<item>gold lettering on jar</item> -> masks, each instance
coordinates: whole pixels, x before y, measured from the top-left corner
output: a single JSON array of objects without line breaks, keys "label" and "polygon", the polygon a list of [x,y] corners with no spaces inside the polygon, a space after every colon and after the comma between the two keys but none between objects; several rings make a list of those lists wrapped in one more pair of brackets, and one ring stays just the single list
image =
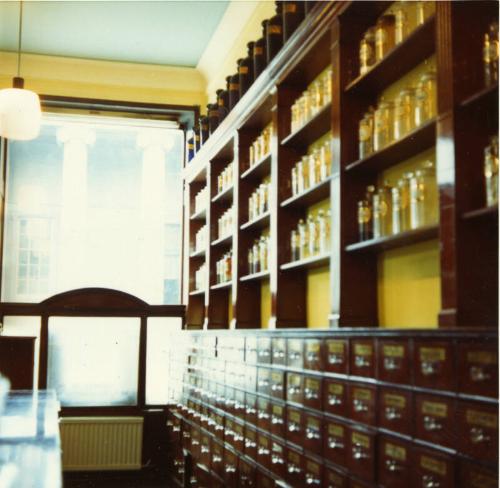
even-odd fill
[{"label": "gold lettering on jar", "polygon": [[282,34],[282,31],[281,26],[277,25],[268,25],[267,29],[267,33],[270,34]]},{"label": "gold lettering on jar", "polygon": [[263,47],[257,46],[255,46],[254,49],[254,56],[257,55],[262,55],[263,53]]},{"label": "gold lettering on jar", "polygon": [[420,458],[420,466],[425,469],[434,473],[438,474],[442,476],[446,475],[447,470],[446,463],[442,461],[423,455]]},{"label": "gold lettering on jar", "polygon": [[248,68],[247,66],[239,66],[238,69],[238,73],[243,74],[248,74],[249,69]]},{"label": "gold lettering on jar", "polygon": [[239,83],[230,83],[229,86],[229,90],[230,90],[234,91],[239,90]]},{"label": "gold lettering on jar", "polygon": [[498,424],[498,417],[497,415],[479,411],[472,410],[466,409],[466,419],[468,424],[473,425],[477,425],[493,429],[496,429]]},{"label": "gold lettering on jar", "polygon": [[289,3],[284,5],[283,10],[286,13],[295,13],[297,10],[297,5],[294,3]]}]

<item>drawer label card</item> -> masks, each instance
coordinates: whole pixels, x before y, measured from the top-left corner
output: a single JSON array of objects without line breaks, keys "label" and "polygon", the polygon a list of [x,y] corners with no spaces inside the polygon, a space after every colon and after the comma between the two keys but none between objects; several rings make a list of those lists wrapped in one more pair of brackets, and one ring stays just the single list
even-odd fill
[{"label": "drawer label card", "polygon": [[498,488],[498,481],[492,476],[485,474],[477,472],[472,471],[470,475],[470,480],[471,484],[470,486],[474,488]]},{"label": "drawer label card", "polygon": [[334,341],[327,341],[328,352],[332,354],[344,354],[344,342],[340,341],[336,341],[332,340]]},{"label": "drawer label card", "polygon": [[316,419],[309,417],[308,417],[306,421],[307,427],[310,427],[316,429],[314,430],[319,430],[320,428],[320,422]]},{"label": "drawer label card", "polygon": [[287,454],[287,459],[295,464],[298,465],[300,464],[300,456],[298,453],[289,450]]},{"label": "drawer label card", "polygon": [[355,388],[353,392],[353,397],[356,399],[368,401],[372,401],[372,391],[367,389]]},{"label": "drawer label card", "polygon": [[255,441],[256,437],[256,431],[252,430],[251,430],[247,428],[245,431],[245,437],[253,441]]},{"label": "drawer label card", "polygon": [[420,459],[420,463],[421,467],[427,470],[445,477],[447,470],[446,463],[444,462],[428,456],[422,455]]},{"label": "drawer label card", "polygon": [[428,415],[433,415],[431,416],[446,418],[448,415],[448,407],[446,404],[433,402],[424,401],[422,404],[422,413]]},{"label": "drawer label card", "polygon": [[313,461],[307,461],[306,465],[307,471],[308,471],[315,474],[315,475],[319,475],[320,471],[320,465],[317,463]]},{"label": "drawer label card", "polygon": [[362,434],[356,433],[352,433],[352,443],[363,447],[367,449],[370,447],[370,438],[367,436]]},{"label": "drawer label card", "polygon": [[294,411],[290,411],[288,415],[290,421],[297,423],[300,423],[301,421],[301,414],[298,412]]},{"label": "drawer label card", "polygon": [[445,361],[446,357],[446,352],[445,348],[439,347],[421,347],[419,350],[419,356],[421,361],[433,361],[431,362],[440,361]]},{"label": "drawer label card", "polygon": [[273,414],[277,415],[278,416],[282,416],[283,414],[283,407],[278,405],[273,405],[272,410]]},{"label": "drawer label card", "polygon": [[385,445],[385,454],[389,457],[402,461],[406,461],[406,449],[400,446],[395,445],[388,442]]},{"label": "drawer label card", "polygon": [[272,451],[279,454],[283,454],[284,450],[283,446],[275,442],[273,442],[272,445]]},{"label": "drawer label card", "polygon": [[328,386],[328,392],[332,394],[338,395],[342,395],[344,391],[344,385],[339,383],[330,383]]},{"label": "drawer label card", "polygon": [[406,407],[406,399],[404,396],[393,394],[384,394],[383,396],[384,400],[384,404],[388,406],[395,407],[403,409]]},{"label": "drawer label card", "polygon": [[319,352],[320,350],[320,345],[319,341],[315,341],[313,342],[308,342],[306,345],[306,350],[309,352]]},{"label": "drawer label card", "polygon": [[274,383],[282,383],[283,381],[283,373],[279,372],[274,372],[271,374],[271,378],[273,382]]},{"label": "drawer label card", "polygon": [[477,425],[493,429],[496,429],[498,424],[498,416],[490,413],[473,410],[467,409],[466,412],[466,419],[468,424],[473,425]]},{"label": "drawer label card", "polygon": [[263,398],[259,398],[258,401],[258,408],[261,410],[267,410],[269,406],[269,402],[268,400]]},{"label": "drawer label card", "polygon": [[467,354],[467,362],[474,363],[486,365],[492,365],[497,364],[498,360],[496,353],[491,351],[469,351]]},{"label": "drawer label card", "polygon": [[269,445],[269,441],[267,437],[259,436],[258,441],[259,445],[266,447],[270,446]]},{"label": "drawer label card", "polygon": [[311,390],[318,391],[320,387],[320,381],[315,379],[306,379],[305,382],[305,387]]},{"label": "drawer label card", "polygon": [[345,479],[335,472],[329,471],[328,474],[328,482],[331,484],[336,484],[340,486],[341,486]]},{"label": "drawer label card", "polygon": [[360,356],[372,356],[373,354],[373,347],[372,345],[360,344],[355,344],[354,349],[355,355]]},{"label": "drawer label card", "polygon": [[333,436],[336,437],[343,437],[344,435],[344,427],[341,426],[336,424],[329,424],[328,427],[328,433]]},{"label": "drawer label card", "polygon": [[384,356],[388,357],[397,358],[404,358],[405,354],[405,350],[404,346],[400,345],[384,345],[383,348],[383,352]]},{"label": "drawer label card", "polygon": [[300,386],[301,384],[301,376],[296,374],[289,374],[288,377],[288,384],[292,385],[293,386]]}]

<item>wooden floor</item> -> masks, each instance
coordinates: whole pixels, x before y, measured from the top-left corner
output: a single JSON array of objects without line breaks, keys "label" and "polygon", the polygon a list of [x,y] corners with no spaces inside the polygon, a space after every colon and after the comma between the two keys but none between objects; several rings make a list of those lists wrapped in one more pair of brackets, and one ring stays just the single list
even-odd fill
[{"label": "wooden floor", "polygon": [[127,473],[118,475],[107,472],[105,473],[64,473],[64,488],[174,488],[172,484],[165,478],[159,475],[147,475],[135,473]]}]

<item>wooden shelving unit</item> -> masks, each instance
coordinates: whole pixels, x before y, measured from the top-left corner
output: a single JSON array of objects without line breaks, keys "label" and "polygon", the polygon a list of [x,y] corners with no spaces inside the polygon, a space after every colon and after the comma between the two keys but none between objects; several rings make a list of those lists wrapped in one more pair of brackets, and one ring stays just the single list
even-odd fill
[{"label": "wooden shelving unit", "polygon": [[283,271],[289,270],[304,269],[311,269],[328,265],[330,259],[330,255],[318,255],[320,256],[315,256],[304,259],[299,260],[286,263],[281,265],[280,268]]},{"label": "wooden shelving unit", "polygon": [[483,207],[475,210],[465,212],[462,219],[472,221],[482,219],[498,219],[498,206]]},{"label": "wooden shelving unit", "polygon": [[271,212],[266,212],[254,219],[246,222],[240,226],[240,230],[255,229],[262,229],[268,227],[269,227],[270,213]]},{"label": "wooden shelving unit", "polygon": [[240,281],[246,282],[251,281],[259,281],[264,279],[268,279],[270,275],[270,273],[267,269],[266,271],[262,271],[257,273],[250,274],[240,277]]},{"label": "wooden shelving unit", "polygon": [[313,204],[325,199],[329,197],[330,193],[330,189],[331,177],[324,180],[303,192],[286,199],[279,205],[283,208],[287,207],[294,208],[306,208]]},{"label": "wooden shelving unit", "polygon": [[305,124],[300,128],[286,136],[281,142],[282,146],[301,147],[305,147],[313,142],[330,130],[331,118],[331,105],[330,103],[326,105]]},{"label": "wooden shelving unit", "polygon": [[252,178],[257,178],[265,176],[270,173],[271,153],[262,158],[257,162],[244,171],[241,175],[241,179]]}]

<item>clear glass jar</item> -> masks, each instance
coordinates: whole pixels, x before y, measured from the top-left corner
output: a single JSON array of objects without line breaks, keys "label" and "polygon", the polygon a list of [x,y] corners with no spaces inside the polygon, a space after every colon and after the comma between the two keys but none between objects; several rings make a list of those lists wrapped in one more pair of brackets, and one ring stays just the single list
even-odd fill
[{"label": "clear glass jar", "polygon": [[316,178],[316,159],[315,157],[314,152],[308,155],[308,188],[313,187],[317,183]]},{"label": "clear glass jar", "polygon": [[291,133],[292,133],[297,129],[298,125],[298,107],[296,102],[293,103],[291,107]]},{"label": "clear glass jar", "polygon": [[412,88],[406,88],[401,91],[398,96],[395,103],[394,118],[394,139],[397,140],[403,137],[415,128],[415,90]]},{"label": "clear glass jar", "polygon": [[297,162],[296,166],[297,170],[297,184],[298,194],[304,192],[305,188],[303,165],[302,159],[301,161]]},{"label": "clear glass jar", "polygon": [[309,157],[306,155],[302,157],[302,164],[303,184],[303,191],[307,190],[309,187]]},{"label": "clear glass jar", "polygon": [[377,191],[373,196],[372,213],[373,211],[373,237],[376,238],[391,235],[392,214],[391,187],[387,186],[384,186]]},{"label": "clear glass jar", "polygon": [[324,94],[322,84],[320,79],[318,79],[311,85],[312,101],[313,104],[315,108],[315,112],[317,112],[322,108],[324,104],[323,95]]},{"label": "clear glass jar", "polygon": [[304,91],[302,94],[303,114],[303,123],[302,125],[308,121],[309,121],[312,115],[310,101],[309,95],[307,91]]},{"label": "clear glass jar", "polygon": [[381,101],[374,113],[373,151],[378,151],[393,142],[394,116],[394,106],[393,102],[387,101]]},{"label": "clear glass jar", "polygon": [[292,168],[291,175],[291,186],[292,196],[294,196],[298,194],[299,193],[298,188],[298,174],[297,165],[296,165]]},{"label": "clear glass jar", "polygon": [[307,242],[308,250],[308,256],[312,257],[316,255],[318,251],[319,245],[319,235],[317,229],[315,220],[310,213],[307,219],[308,239],[308,244]]},{"label": "clear glass jar", "polygon": [[498,154],[496,155],[493,147],[490,145],[484,149],[484,171],[486,195],[486,206],[492,206],[498,204],[498,168],[499,164],[498,158]]},{"label": "clear glass jar", "polygon": [[392,188],[392,233],[397,234],[409,230],[409,180],[406,176],[398,180],[396,187]]},{"label": "clear glass jar", "polygon": [[260,238],[259,245],[259,255],[260,267],[260,271],[266,271],[268,268],[268,249],[267,240],[264,236]]},{"label": "clear glass jar", "polygon": [[377,22],[375,30],[375,57],[377,62],[384,58],[387,54],[395,45],[395,19],[394,15],[382,15]]},{"label": "clear glass jar", "polygon": [[436,224],[438,220],[438,191],[434,166],[432,162],[428,161],[420,169],[415,172],[410,180],[410,225],[411,229],[416,229],[424,226]]},{"label": "clear glass jar", "polygon": [[259,245],[259,241],[260,240],[256,239],[253,246],[252,250],[253,262],[253,273],[257,273],[261,271],[260,266],[260,258]]},{"label": "clear glass jar", "polygon": [[437,108],[436,83],[436,75],[434,71],[428,71],[421,76],[416,91],[415,122],[415,126],[418,127],[436,116]]},{"label": "clear glass jar", "polygon": [[434,1],[424,0],[426,1],[416,1],[416,12],[417,26],[424,24],[427,19],[432,16],[435,10]]},{"label": "clear glass jar", "polygon": [[262,183],[259,187],[258,191],[259,193],[259,213],[260,215],[265,213],[268,209],[267,188],[267,184]]},{"label": "clear glass jar", "polygon": [[299,245],[299,259],[304,259],[307,257],[308,249],[308,230],[306,225],[303,219],[300,219],[298,223]]},{"label": "clear glass jar", "polygon": [[328,225],[327,220],[325,216],[325,212],[323,210],[319,210],[316,220],[316,226],[318,234],[318,247],[317,252],[321,255],[325,255],[329,251],[328,234],[329,234],[328,229]]},{"label": "clear glass jar", "polygon": [[497,84],[499,80],[499,27],[497,21],[490,23],[488,30],[489,34],[489,43],[490,53],[489,57],[490,71],[490,83]]},{"label": "clear glass jar", "polygon": [[372,236],[372,231],[371,206],[367,200],[362,200],[358,202],[358,210],[357,214],[358,224],[358,235],[359,241],[369,240]]},{"label": "clear glass jar", "polygon": [[370,155],[373,151],[373,126],[374,120],[373,111],[369,111],[364,114],[363,118],[359,124],[359,159],[362,159]]},{"label": "clear glass jar", "polygon": [[332,83],[333,71],[330,67],[325,73],[323,76],[323,87],[324,101],[324,105],[326,105],[332,101],[332,88],[333,90]]},{"label": "clear glass jar", "polygon": [[395,45],[400,44],[407,36],[409,32],[409,25],[407,9],[407,2],[397,2],[394,9],[395,21]]},{"label": "clear glass jar", "polygon": [[249,167],[252,167],[255,163],[255,148],[253,143],[249,148]]},{"label": "clear glass jar", "polygon": [[327,140],[320,148],[319,156],[320,160],[320,181],[323,181],[330,176],[331,172],[331,141]]},{"label": "clear glass jar", "polygon": [[299,253],[300,244],[299,235],[297,231],[296,230],[292,230],[291,232],[290,241],[291,257],[291,261],[295,261],[299,259],[300,258]]},{"label": "clear glass jar", "polygon": [[360,74],[362,75],[366,73],[375,62],[375,28],[371,27],[366,32],[363,38],[360,43],[359,57],[360,59]]}]

